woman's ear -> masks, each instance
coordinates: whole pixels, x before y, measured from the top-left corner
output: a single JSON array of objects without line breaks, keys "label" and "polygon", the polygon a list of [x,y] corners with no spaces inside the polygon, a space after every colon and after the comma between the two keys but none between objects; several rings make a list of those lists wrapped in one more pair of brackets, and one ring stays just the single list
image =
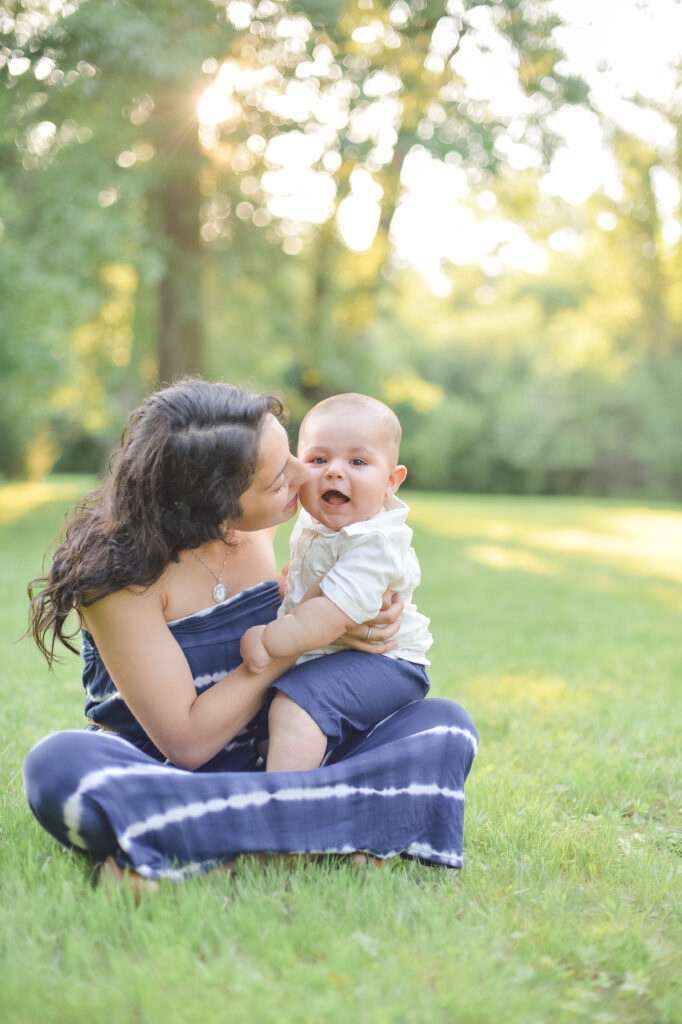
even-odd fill
[{"label": "woman's ear", "polygon": [[405,479],[408,471],[404,465],[396,465],[388,476],[387,496],[395,494],[398,489]]}]

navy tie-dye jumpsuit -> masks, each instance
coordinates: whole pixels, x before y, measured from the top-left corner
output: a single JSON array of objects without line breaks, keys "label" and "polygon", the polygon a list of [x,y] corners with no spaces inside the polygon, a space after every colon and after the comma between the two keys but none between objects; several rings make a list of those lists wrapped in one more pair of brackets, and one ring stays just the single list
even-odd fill
[{"label": "navy tie-dye jumpsuit", "polygon": [[[120,866],[132,868],[146,877],[180,878],[212,868],[245,852],[366,852],[380,860],[401,854],[452,867],[462,866],[464,784],[477,749],[477,732],[465,709],[452,701],[436,698],[416,699],[364,732],[351,731],[329,751],[322,767],[311,771],[265,773],[255,744],[265,724],[263,711],[214,758],[195,772],[168,765],[128,710],[114,686],[88,633],[82,636],[88,727],[49,735],[31,750],[24,765],[25,788],[30,805],[39,823],[62,843],[84,850],[98,860],[114,854]],[[240,663],[239,640],[247,628],[274,619],[280,601],[276,583],[266,581],[216,606],[168,624],[188,660],[198,693],[203,691]],[[334,654],[311,663],[322,681],[333,670]],[[371,668],[383,660],[380,655],[363,655],[371,691]]]}]

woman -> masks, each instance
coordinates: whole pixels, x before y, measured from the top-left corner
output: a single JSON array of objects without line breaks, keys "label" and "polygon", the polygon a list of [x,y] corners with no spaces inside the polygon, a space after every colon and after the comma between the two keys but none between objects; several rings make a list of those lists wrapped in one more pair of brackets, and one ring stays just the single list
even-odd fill
[{"label": "woman", "polygon": [[[291,663],[281,658],[255,676],[240,663],[239,640],[247,628],[275,618],[280,600],[272,546],[273,527],[296,514],[298,487],[308,472],[290,453],[278,398],[190,378],[155,393],[131,416],[106,481],[74,510],[47,577],[31,585],[31,631],[50,662],[56,639],[73,649],[65,625],[74,608],[82,626],[87,729],[54,734],[39,742],[27,756],[23,775],[29,803],[39,822],[62,842],[148,878],[178,878],[225,864],[244,852],[365,852],[382,859],[401,853],[456,867],[462,863],[463,785],[476,751],[477,734],[465,710],[448,700],[419,700],[328,755],[326,766],[307,772],[264,773],[257,743],[264,726],[261,711],[267,688]],[[388,650],[392,643],[371,644],[371,626],[343,640],[360,650]],[[394,618],[389,609],[374,624],[383,625]]]}]

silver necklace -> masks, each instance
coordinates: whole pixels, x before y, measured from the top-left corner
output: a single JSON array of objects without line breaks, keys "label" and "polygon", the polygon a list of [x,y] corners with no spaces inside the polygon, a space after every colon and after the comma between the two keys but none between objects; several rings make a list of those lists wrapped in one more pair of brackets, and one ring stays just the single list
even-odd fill
[{"label": "silver necklace", "polygon": [[220,604],[226,600],[227,593],[226,588],[222,581],[222,577],[230,550],[227,542],[223,540],[226,548],[226,554],[219,574],[217,575],[198,555],[194,550],[189,549],[191,554],[206,568],[217,581],[213,589],[212,594],[213,599],[216,604]]}]

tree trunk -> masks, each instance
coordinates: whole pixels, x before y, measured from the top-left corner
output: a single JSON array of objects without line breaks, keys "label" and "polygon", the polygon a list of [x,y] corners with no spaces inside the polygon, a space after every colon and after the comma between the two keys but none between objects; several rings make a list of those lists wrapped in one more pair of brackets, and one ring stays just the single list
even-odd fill
[{"label": "tree trunk", "polygon": [[158,288],[158,377],[161,382],[167,382],[187,374],[201,373],[203,366],[203,334],[201,314],[201,254],[199,238],[198,184],[195,180],[193,190],[190,182],[175,182],[165,187],[160,197],[161,213],[160,222],[163,226],[166,255],[166,266]]},{"label": "tree trunk", "polygon": [[193,110],[188,119],[185,95],[167,99],[157,107],[158,124],[162,128],[161,157],[163,162],[162,178],[156,191],[157,223],[159,247],[165,259],[165,268],[158,287],[158,377],[160,382],[168,382],[187,374],[201,373],[203,368],[203,332],[201,302],[201,281],[202,251],[200,237],[200,192],[199,185],[202,160],[198,149],[195,114]]}]

